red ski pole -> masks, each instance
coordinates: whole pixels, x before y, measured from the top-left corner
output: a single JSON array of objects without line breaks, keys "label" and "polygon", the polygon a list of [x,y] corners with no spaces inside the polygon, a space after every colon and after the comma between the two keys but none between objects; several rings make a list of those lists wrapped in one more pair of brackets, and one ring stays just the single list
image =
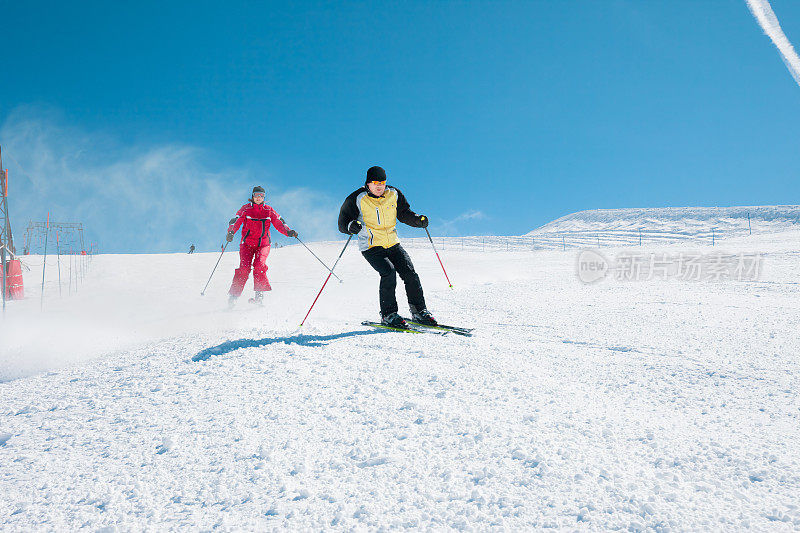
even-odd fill
[{"label": "red ski pole", "polygon": [[331,269],[327,277],[315,299],[300,325],[302,327],[325,287],[339,261],[343,255],[353,236],[352,233],[348,239],[339,256]]},{"label": "red ski pole", "polygon": [[453,286],[450,281],[442,262],[437,249],[436,248],[433,240],[427,228],[428,227],[424,228],[431,243],[441,266],[449,286],[452,290]]}]

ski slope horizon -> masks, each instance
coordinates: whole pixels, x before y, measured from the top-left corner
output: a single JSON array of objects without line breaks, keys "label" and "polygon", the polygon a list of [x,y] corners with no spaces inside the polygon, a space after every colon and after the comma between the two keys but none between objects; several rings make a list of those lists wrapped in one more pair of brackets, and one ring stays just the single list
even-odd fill
[{"label": "ski slope horizon", "polygon": [[[440,252],[455,288],[448,288],[429,242],[406,242],[424,285],[429,306],[441,322],[477,327],[474,338],[379,332],[359,324],[377,316],[377,277],[352,245],[336,268],[344,283],[329,282],[302,331],[297,327],[328,273],[299,245],[274,249],[268,261],[271,286],[264,309],[242,303],[228,312],[225,295],[238,254],[227,252],[205,296],[199,294],[219,253],[96,256],[78,292],[58,298],[55,265],[49,258],[44,311],[40,311],[36,280],[41,281],[41,264],[30,256],[26,300],[11,303],[0,330],[0,406],[1,522],[5,530],[100,528],[137,529],[374,529],[395,527],[477,529],[573,529],[792,530],[800,527],[800,511],[795,502],[800,483],[800,406],[796,386],[800,371],[797,319],[800,229],[724,238],[714,246],[702,241],[599,248],[608,257],[624,253],[760,253],[764,264],[757,281],[699,281],[667,280],[583,284],[576,275],[577,249],[460,249],[448,242]],[[340,252],[342,242],[308,244],[329,265]]]},{"label": "ski slope horizon", "polygon": [[618,246],[648,244],[667,244],[681,242],[710,243],[731,237],[791,230],[800,228],[800,205],[771,205],[765,206],[629,208],[584,210],[571,213],[547,223],[523,235],[521,239],[532,239],[539,248],[560,248],[570,246]]},{"label": "ski slope horizon", "polygon": [[633,208],[599,209],[583,210],[571,213],[547,223],[525,234],[529,236],[551,232],[569,231],[604,232],[641,229],[647,232],[660,231],[677,235],[693,235],[709,232],[712,227],[718,230],[719,235],[742,235],[751,233],[766,233],[790,229],[800,226],[800,205],[773,205],[767,206],[691,207]]}]

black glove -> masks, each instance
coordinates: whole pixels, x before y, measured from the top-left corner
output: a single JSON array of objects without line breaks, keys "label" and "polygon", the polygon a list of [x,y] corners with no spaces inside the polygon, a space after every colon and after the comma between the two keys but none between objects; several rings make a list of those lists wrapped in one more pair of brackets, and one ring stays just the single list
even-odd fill
[{"label": "black glove", "polygon": [[418,227],[422,228],[426,228],[428,226],[429,222],[428,218],[426,216],[422,215],[418,215],[417,219]]},{"label": "black glove", "polygon": [[354,235],[358,233],[362,230],[362,225],[357,220],[353,220],[348,224],[347,229],[349,233],[349,234]]},{"label": "black glove", "polygon": [[234,233],[232,232],[228,232],[226,236],[226,241],[231,243],[234,237]]},{"label": "black glove", "polygon": [[292,230],[290,229],[287,233],[288,236],[292,238],[298,237],[298,233],[294,230]]}]

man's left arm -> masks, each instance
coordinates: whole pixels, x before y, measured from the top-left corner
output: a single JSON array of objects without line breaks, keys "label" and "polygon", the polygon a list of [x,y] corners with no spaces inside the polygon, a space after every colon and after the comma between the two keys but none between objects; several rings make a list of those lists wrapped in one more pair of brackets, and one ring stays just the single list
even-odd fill
[{"label": "man's left arm", "polygon": [[425,228],[428,224],[428,219],[423,215],[419,215],[412,211],[408,202],[405,197],[399,189],[394,189],[397,193],[397,220],[413,227]]}]

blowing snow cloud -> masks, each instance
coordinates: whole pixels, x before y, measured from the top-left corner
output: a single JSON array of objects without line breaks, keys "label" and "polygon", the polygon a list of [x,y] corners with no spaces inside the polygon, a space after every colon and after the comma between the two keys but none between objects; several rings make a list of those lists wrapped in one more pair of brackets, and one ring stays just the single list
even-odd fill
[{"label": "blowing snow cloud", "polygon": [[0,127],[5,163],[11,170],[11,210],[17,242],[21,244],[28,220],[44,220],[49,212],[53,222],[83,222],[89,242],[98,242],[101,252],[126,253],[185,251],[192,242],[201,250],[219,250],[230,218],[248,197],[253,185],[260,184],[267,188],[268,200],[293,228],[310,240],[335,238],[336,203],[321,194],[312,195],[301,189],[281,189],[264,173],[245,168],[221,168],[210,163],[211,156],[202,148],[178,143],[155,145],[124,145],[108,133],[87,131],[69,125],[55,112],[22,106],[14,111]]}]

